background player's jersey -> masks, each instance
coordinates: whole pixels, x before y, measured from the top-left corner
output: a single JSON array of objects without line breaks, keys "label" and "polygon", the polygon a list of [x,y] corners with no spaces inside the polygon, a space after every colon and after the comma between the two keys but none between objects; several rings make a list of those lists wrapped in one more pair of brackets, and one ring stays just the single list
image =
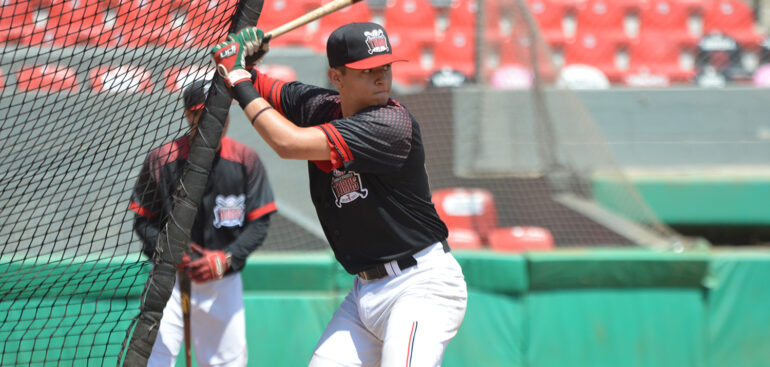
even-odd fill
[{"label": "background player's jersey", "polygon": [[[220,150],[215,158],[211,170],[191,234],[192,241],[207,249],[218,250],[225,250],[232,253],[234,268],[239,269],[247,257],[260,243],[242,243],[235,241],[249,223],[257,220],[277,210],[274,199],[264,168],[255,151],[248,147],[227,137],[222,137]],[[186,136],[151,151],[145,160],[131,198],[130,209],[153,227],[160,228],[161,222],[170,212],[173,204],[172,196],[181,178],[189,151],[188,137]],[[143,251],[151,258],[155,245],[154,236],[143,236],[140,230],[140,236],[145,241]]]},{"label": "background player's jersey", "polygon": [[418,251],[447,237],[447,227],[440,219],[432,203],[425,165],[425,157],[419,125],[405,107],[391,99],[387,105],[367,108],[350,117],[342,118],[339,96],[337,92],[296,82],[282,83],[259,73],[256,85],[261,94],[280,112],[298,126],[318,126],[326,135],[333,154],[330,161],[310,162],[308,166],[311,196],[324,232],[338,260],[349,273],[356,273],[371,267]]}]

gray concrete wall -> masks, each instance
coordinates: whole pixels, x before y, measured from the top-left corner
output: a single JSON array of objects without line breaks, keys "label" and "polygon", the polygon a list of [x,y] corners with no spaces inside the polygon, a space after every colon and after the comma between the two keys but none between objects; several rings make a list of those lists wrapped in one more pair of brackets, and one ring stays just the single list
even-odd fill
[{"label": "gray concrete wall", "polygon": [[[770,91],[763,89],[693,89],[654,90],[622,89],[577,92],[561,90],[548,90],[545,95],[546,117],[537,111],[537,102],[529,91],[498,91],[475,89],[456,90],[454,94],[456,169],[459,174],[490,173],[520,173],[545,169],[548,164],[538,149],[550,149],[558,160],[585,169],[617,166],[623,168],[657,168],[694,169],[718,166],[770,166],[770,95]],[[551,127],[553,140],[541,131],[543,124]]]}]

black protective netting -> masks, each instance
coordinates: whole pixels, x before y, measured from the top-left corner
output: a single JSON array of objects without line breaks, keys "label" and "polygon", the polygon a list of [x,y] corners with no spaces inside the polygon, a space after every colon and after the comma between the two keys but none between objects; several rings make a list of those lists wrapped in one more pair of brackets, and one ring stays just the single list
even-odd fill
[{"label": "black protective netting", "polygon": [[[241,14],[255,24],[262,1],[214,0],[0,0],[0,138],[5,155],[1,164],[0,261],[0,366],[29,365],[113,365],[137,338],[151,343],[151,331],[173,283],[173,264],[184,244],[184,226],[174,226],[162,244],[169,248],[153,267],[141,253],[141,242],[133,231],[129,199],[145,155],[152,149],[182,136],[189,129],[183,117],[180,91],[196,79],[213,77],[207,50],[242,23]],[[576,18],[594,7],[567,7],[550,25],[547,5],[559,5],[560,0],[488,0],[480,7],[474,0],[371,0],[301,28],[273,41],[271,56],[283,57],[298,79],[313,78],[311,61],[325,64],[323,46],[329,31],[347,21],[385,21],[394,47],[407,53],[412,62],[394,65],[397,99],[410,109],[422,126],[434,202],[450,225],[450,242],[457,249],[488,249],[494,242],[518,245],[519,227],[546,228],[554,246],[637,245],[667,247],[681,239],[654,215],[624,175],[595,122],[565,78],[563,66],[579,61],[587,65],[599,55],[623,60],[613,52],[580,51],[582,33],[560,34],[570,18],[583,26],[607,17]],[[281,161],[244,122],[243,114],[233,114],[229,135],[256,148],[267,168],[279,209],[262,250],[328,249],[307,193],[306,162]],[[210,158],[231,100],[216,76],[201,127],[205,148],[193,174],[206,179],[205,161]],[[273,1],[265,5],[264,27],[268,30],[327,1]],[[149,345],[142,345],[126,364],[140,363]],[[175,217],[173,223],[189,222],[189,213]],[[187,186],[182,194],[202,188],[199,182]],[[456,89],[442,88],[465,79],[467,83]],[[618,86],[618,79],[611,79],[600,87]],[[278,51],[285,44],[302,50]],[[687,82],[695,78],[692,66],[686,75]],[[181,202],[195,204],[193,193]],[[577,79],[594,87],[594,79]],[[493,229],[502,240],[493,242]]]},{"label": "black protective netting", "polygon": [[139,313],[140,296],[151,267],[140,253],[141,243],[132,231],[133,213],[128,210],[129,196],[145,155],[152,148],[185,134],[187,127],[182,114],[180,91],[196,78],[210,76],[212,70],[206,50],[224,37],[237,6],[237,0],[203,1],[3,0],[0,20],[0,138],[6,155],[0,164],[2,207],[0,214],[0,318],[0,366],[29,365],[115,365],[132,319]]}]

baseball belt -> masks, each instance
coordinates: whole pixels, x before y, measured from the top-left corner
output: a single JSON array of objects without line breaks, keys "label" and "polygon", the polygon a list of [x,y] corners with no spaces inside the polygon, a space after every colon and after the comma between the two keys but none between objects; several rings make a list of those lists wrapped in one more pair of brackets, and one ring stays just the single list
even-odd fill
[{"label": "baseball belt", "polygon": [[[358,273],[358,276],[365,280],[373,280],[380,279],[389,275],[385,264],[380,264]],[[396,260],[396,264],[401,271],[409,268],[417,264],[417,260],[411,255],[407,255]],[[446,240],[442,240],[441,242],[445,253],[450,252],[449,246]]]}]

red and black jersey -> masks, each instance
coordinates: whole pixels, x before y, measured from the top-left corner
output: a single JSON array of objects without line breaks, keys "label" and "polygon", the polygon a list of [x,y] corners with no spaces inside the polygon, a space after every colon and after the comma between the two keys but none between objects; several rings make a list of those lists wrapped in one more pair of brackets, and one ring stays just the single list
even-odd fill
[{"label": "red and black jersey", "polygon": [[[240,270],[248,255],[260,245],[266,233],[250,236],[248,241],[241,236],[251,224],[267,218],[276,208],[274,197],[263,166],[256,152],[250,148],[225,136],[221,140],[221,148],[214,160],[191,234],[191,240],[205,248],[213,250],[224,250],[232,254],[232,268]],[[162,220],[171,212],[173,202],[172,196],[181,179],[189,151],[189,136],[185,136],[151,151],[146,158],[132,194],[130,207],[136,214],[135,228],[144,242],[144,253],[152,257]],[[262,225],[256,231],[266,232],[268,226]],[[260,238],[255,244],[254,238]]]},{"label": "red and black jersey", "polygon": [[255,85],[261,94],[280,112],[299,127],[315,126],[325,133],[332,151],[330,161],[308,162],[311,197],[324,232],[338,260],[348,272],[354,274],[371,267],[418,251],[447,237],[447,228],[438,215],[432,203],[425,165],[425,153],[418,123],[405,107],[392,99],[385,105],[369,107],[349,117],[342,118],[339,94],[334,91],[297,82],[285,83],[258,73]]}]

